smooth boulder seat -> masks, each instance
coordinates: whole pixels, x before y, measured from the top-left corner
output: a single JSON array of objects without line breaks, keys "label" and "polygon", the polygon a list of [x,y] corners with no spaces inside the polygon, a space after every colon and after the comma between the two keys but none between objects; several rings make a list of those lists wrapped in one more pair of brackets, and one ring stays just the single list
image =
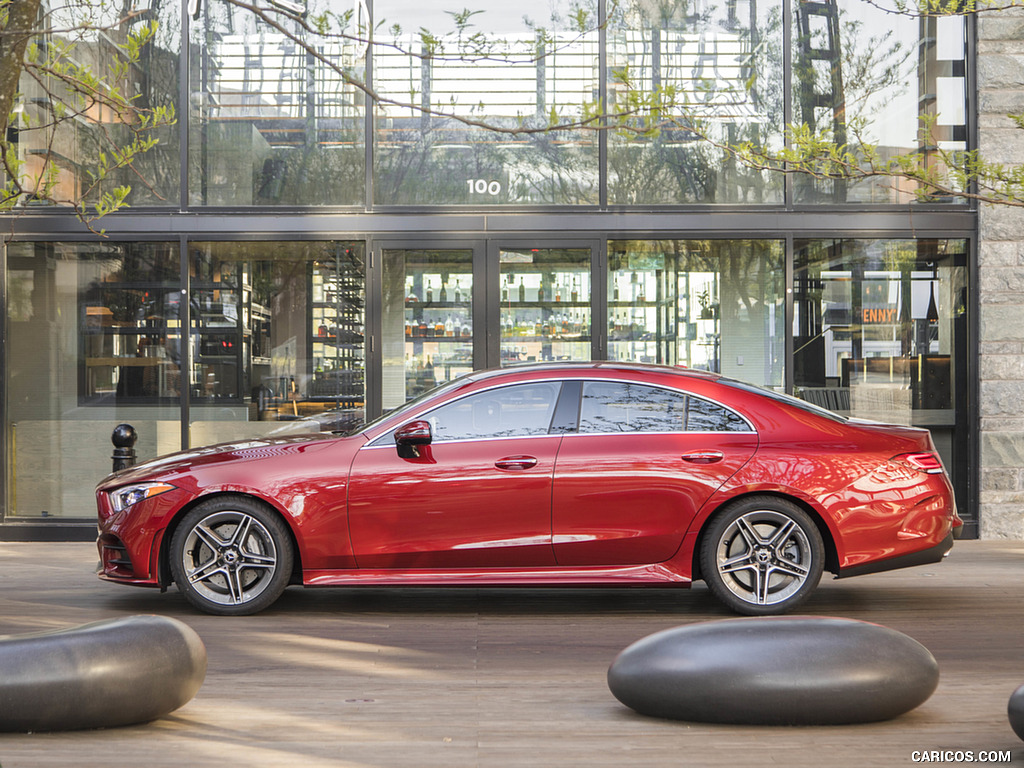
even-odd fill
[{"label": "smooth boulder seat", "polygon": [[1008,716],[1011,727],[1018,737],[1024,740],[1024,685],[1021,685],[1011,696],[1008,703]]},{"label": "smooth boulder seat", "polygon": [[935,690],[939,675],[937,663],[929,651],[913,639],[888,627],[847,619],[812,617],[761,617],[700,623],[662,631],[641,639],[621,652],[608,671],[608,686],[619,701],[642,714],[698,722],[762,725],[828,725],[872,722],[894,718],[924,703]]},{"label": "smooth boulder seat", "polygon": [[154,720],[184,705],[196,694],[204,680],[207,662],[206,649],[198,635],[188,625],[169,617],[138,615],[87,624],[65,630],[0,637],[0,732],[56,731],[121,726]]}]

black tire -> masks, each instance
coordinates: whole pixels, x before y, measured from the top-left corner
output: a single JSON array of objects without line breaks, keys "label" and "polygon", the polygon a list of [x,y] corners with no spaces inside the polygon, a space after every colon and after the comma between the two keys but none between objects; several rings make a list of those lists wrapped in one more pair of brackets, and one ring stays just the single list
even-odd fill
[{"label": "black tire", "polygon": [[265,609],[278,599],[290,581],[294,560],[291,538],[284,522],[277,513],[258,500],[243,496],[219,496],[200,504],[186,515],[175,531],[171,541],[169,556],[171,573],[180,590],[192,605],[202,611],[217,615],[250,615]]},{"label": "black tire", "polygon": [[736,613],[755,616],[787,613],[803,603],[818,585],[824,565],[824,546],[818,528],[806,512],[790,501],[772,496],[757,496],[741,500],[725,508],[711,520],[701,545],[700,563],[704,580],[715,597]]}]

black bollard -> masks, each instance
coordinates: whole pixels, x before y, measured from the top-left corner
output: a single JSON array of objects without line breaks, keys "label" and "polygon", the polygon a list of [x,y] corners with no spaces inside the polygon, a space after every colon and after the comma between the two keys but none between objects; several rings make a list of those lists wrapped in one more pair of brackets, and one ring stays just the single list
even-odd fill
[{"label": "black bollard", "polygon": [[134,445],[137,439],[137,432],[130,424],[118,424],[113,431],[111,438],[113,445],[115,446],[112,457],[114,472],[129,468],[135,464],[136,456]]}]

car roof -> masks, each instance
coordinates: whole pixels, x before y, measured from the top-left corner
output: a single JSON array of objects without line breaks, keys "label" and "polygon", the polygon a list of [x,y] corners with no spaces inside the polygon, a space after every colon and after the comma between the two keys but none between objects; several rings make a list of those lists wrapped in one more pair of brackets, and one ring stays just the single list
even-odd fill
[{"label": "car roof", "polygon": [[707,380],[717,380],[721,378],[720,374],[677,366],[613,361],[589,361],[585,362],[553,362],[517,364],[501,368],[489,369],[469,374],[465,377],[473,382],[515,373],[529,373],[534,372],[547,374],[565,372],[576,372],[590,370],[599,371],[617,371],[642,374],[676,375]]}]

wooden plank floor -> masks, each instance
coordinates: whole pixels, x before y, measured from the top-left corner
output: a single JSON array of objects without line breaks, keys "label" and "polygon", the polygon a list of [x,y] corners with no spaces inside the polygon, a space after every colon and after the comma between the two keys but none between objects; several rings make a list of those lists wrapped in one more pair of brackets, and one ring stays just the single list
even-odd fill
[{"label": "wooden plank floor", "polygon": [[718,726],[662,721],[635,715],[610,696],[604,675],[619,650],[651,632],[693,622],[729,618],[701,585],[690,591],[563,589],[290,589],[271,610],[251,618],[217,618],[194,613],[174,590],[166,594],[105,584],[94,577],[95,548],[81,543],[0,543],[0,634],[63,628],[94,620],[137,613],[160,613],[191,624],[206,643],[210,663],[205,683],[193,701],[169,717],[147,725],[110,730],[41,734],[0,734],[0,767],[11,768],[50,766],[355,766],[416,768],[434,766],[733,766],[845,767],[914,765],[914,751],[1012,751],[1012,762],[1024,762],[1024,745],[1010,729],[1006,715],[1007,698],[1024,680],[1024,542],[959,542],[945,563],[838,582],[825,581],[803,613],[846,617],[880,623],[910,635],[930,649],[940,663],[941,679],[937,692],[920,708],[894,721],[860,726],[797,728]]}]

